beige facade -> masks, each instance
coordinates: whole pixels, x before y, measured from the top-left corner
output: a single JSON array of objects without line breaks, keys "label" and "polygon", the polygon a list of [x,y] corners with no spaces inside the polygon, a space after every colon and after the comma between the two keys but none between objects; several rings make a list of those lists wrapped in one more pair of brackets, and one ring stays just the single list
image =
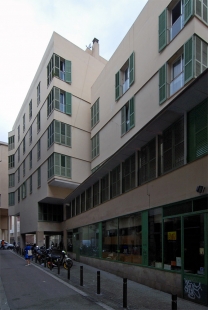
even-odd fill
[{"label": "beige facade", "polygon": [[8,240],[9,242],[9,231],[8,212],[8,144],[3,142],[0,142],[0,239]]},{"label": "beige facade", "polygon": [[[32,142],[28,145],[30,131],[25,133],[15,147],[15,167],[11,172],[18,178],[18,168],[26,160],[26,176],[22,177],[22,167],[19,184],[15,182],[15,204],[9,208],[10,215],[20,215],[22,236],[35,233],[38,245],[48,244],[54,239],[56,243],[61,239],[73,258],[150,286],[192,300],[188,290],[190,286],[200,288],[200,294],[194,297],[196,302],[208,304],[208,255],[208,177],[208,33],[207,29],[208,9],[205,2],[200,0],[167,0],[161,1],[149,0],[144,8],[108,62],[99,56],[99,47],[97,38],[93,40],[93,48],[84,52],[63,38],[54,33],[11,133],[16,139],[19,123],[22,127],[22,117],[26,112],[27,130],[32,126],[28,116],[29,102],[33,97],[34,103]],[[53,109],[48,99],[53,86],[63,90],[57,94],[72,93],[72,112],[67,114],[60,110],[60,101]],[[23,187],[25,179],[33,175],[36,183],[39,166],[41,169],[41,186],[34,185],[32,193],[18,202],[18,186]],[[59,137],[59,130],[54,131],[54,139],[51,144],[51,120],[60,122],[71,126],[71,145],[67,147],[63,142],[66,136]],[[56,76],[63,66],[64,59],[71,61],[71,80],[64,82]],[[35,99],[38,82],[41,81],[41,103],[36,106]],[[41,136],[41,158],[36,162],[37,142]],[[37,133],[36,116],[41,111],[41,130]],[[30,150],[34,148],[34,165],[28,170],[30,162]],[[26,134],[26,151],[24,156],[21,142]],[[47,74],[46,68],[51,63],[54,75]],[[70,171],[65,171],[67,158],[70,157]],[[20,164],[16,164],[20,145]],[[63,220],[58,216],[63,205]],[[53,52],[61,58],[54,56],[52,64],[51,57]],[[46,75],[50,81],[48,86]]]}]

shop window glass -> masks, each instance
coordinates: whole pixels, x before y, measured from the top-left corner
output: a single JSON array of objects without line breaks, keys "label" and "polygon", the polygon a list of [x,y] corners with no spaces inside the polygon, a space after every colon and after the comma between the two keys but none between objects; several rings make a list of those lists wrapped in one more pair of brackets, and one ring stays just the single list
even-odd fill
[{"label": "shop window glass", "polygon": [[80,247],[80,255],[88,256],[93,257],[99,257],[99,229],[98,224],[93,224],[81,228],[79,229]]},{"label": "shop window glass", "polygon": [[118,260],[125,262],[127,262],[137,264],[141,264],[142,262],[142,233],[141,214],[139,213],[135,213],[137,214],[133,214],[125,216],[119,218],[119,251]]},{"label": "shop window glass", "polygon": [[184,271],[187,273],[201,274],[202,276],[204,273],[204,214],[199,214],[201,215],[190,216],[184,217]]},{"label": "shop window glass", "polygon": [[106,221],[102,223],[102,257],[107,259],[114,260],[118,260],[118,219],[114,219],[112,220]]},{"label": "shop window glass", "polygon": [[72,231],[68,231],[67,234],[67,251],[72,252],[73,252],[73,245],[72,241],[73,233]]},{"label": "shop window glass", "polygon": [[164,220],[164,269],[171,270],[180,270],[181,268],[181,218],[179,217],[175,217],[173,218],[169,218]]},{"label": "shop window glass", "polygon": [[148,235],[149,243],[149,252],[148,250],[149,256],[149,265],[158,268],[162,268],[162,210],[161,208],[157,208],[149,211],[148,220],[148,225],[149,237]]}]

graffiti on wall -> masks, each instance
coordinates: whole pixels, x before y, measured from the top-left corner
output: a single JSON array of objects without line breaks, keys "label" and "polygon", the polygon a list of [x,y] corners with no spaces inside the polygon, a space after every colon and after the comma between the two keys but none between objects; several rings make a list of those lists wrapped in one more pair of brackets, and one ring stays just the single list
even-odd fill
[{"label": "graffiti on wall", "polygon": [[187,295],[189,298],[194,300],[195,299],[201,299],[202,290],[201,283],[197,283],[193,282],[190,280],[188,280],[184,279],[185,283],[184,284],[184,290]]}]

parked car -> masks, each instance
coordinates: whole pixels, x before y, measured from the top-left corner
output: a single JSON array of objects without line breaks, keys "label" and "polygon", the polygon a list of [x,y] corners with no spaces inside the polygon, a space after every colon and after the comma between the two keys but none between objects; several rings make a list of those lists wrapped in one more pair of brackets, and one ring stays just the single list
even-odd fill
[{"label": "parked car", "polygon": [[[4,249],[13,249],[14,247],[14,245],[9,243],[6,241],[4,241]],[[0,240],[0,248],[1,246],[1,241],[3,240]]]}]

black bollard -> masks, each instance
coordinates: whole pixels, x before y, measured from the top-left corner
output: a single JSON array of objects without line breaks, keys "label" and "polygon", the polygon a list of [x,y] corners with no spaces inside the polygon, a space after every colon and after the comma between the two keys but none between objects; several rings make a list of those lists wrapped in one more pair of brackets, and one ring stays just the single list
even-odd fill
[{"label": "black bollard", "polygon": [[97,271],[97,294],[100,294],[100,271]]},{"label": "black bollard", "polygon": [[68,280],[70,280],[70,267],[68,265]]},{"label": "black bollard", "polygon": [[60,274],[60,261],[58,260],[57,264],[58,262],[58,274]]},{"label": "black bollard", "polygon": [[177,308],[177,294],[172,294],[172,310],[176,310]]},{"label": "black bollard", "polygon": [[123,278],[123,308],[127,308],[127,278]]},{"label": "black bollard", "polygon": [[50,259],[50,270],[52,270],[52,256]]},{"label": "black bollard", "polygon": [[80,286],[83,286],[83,266],[80,266]]}]

